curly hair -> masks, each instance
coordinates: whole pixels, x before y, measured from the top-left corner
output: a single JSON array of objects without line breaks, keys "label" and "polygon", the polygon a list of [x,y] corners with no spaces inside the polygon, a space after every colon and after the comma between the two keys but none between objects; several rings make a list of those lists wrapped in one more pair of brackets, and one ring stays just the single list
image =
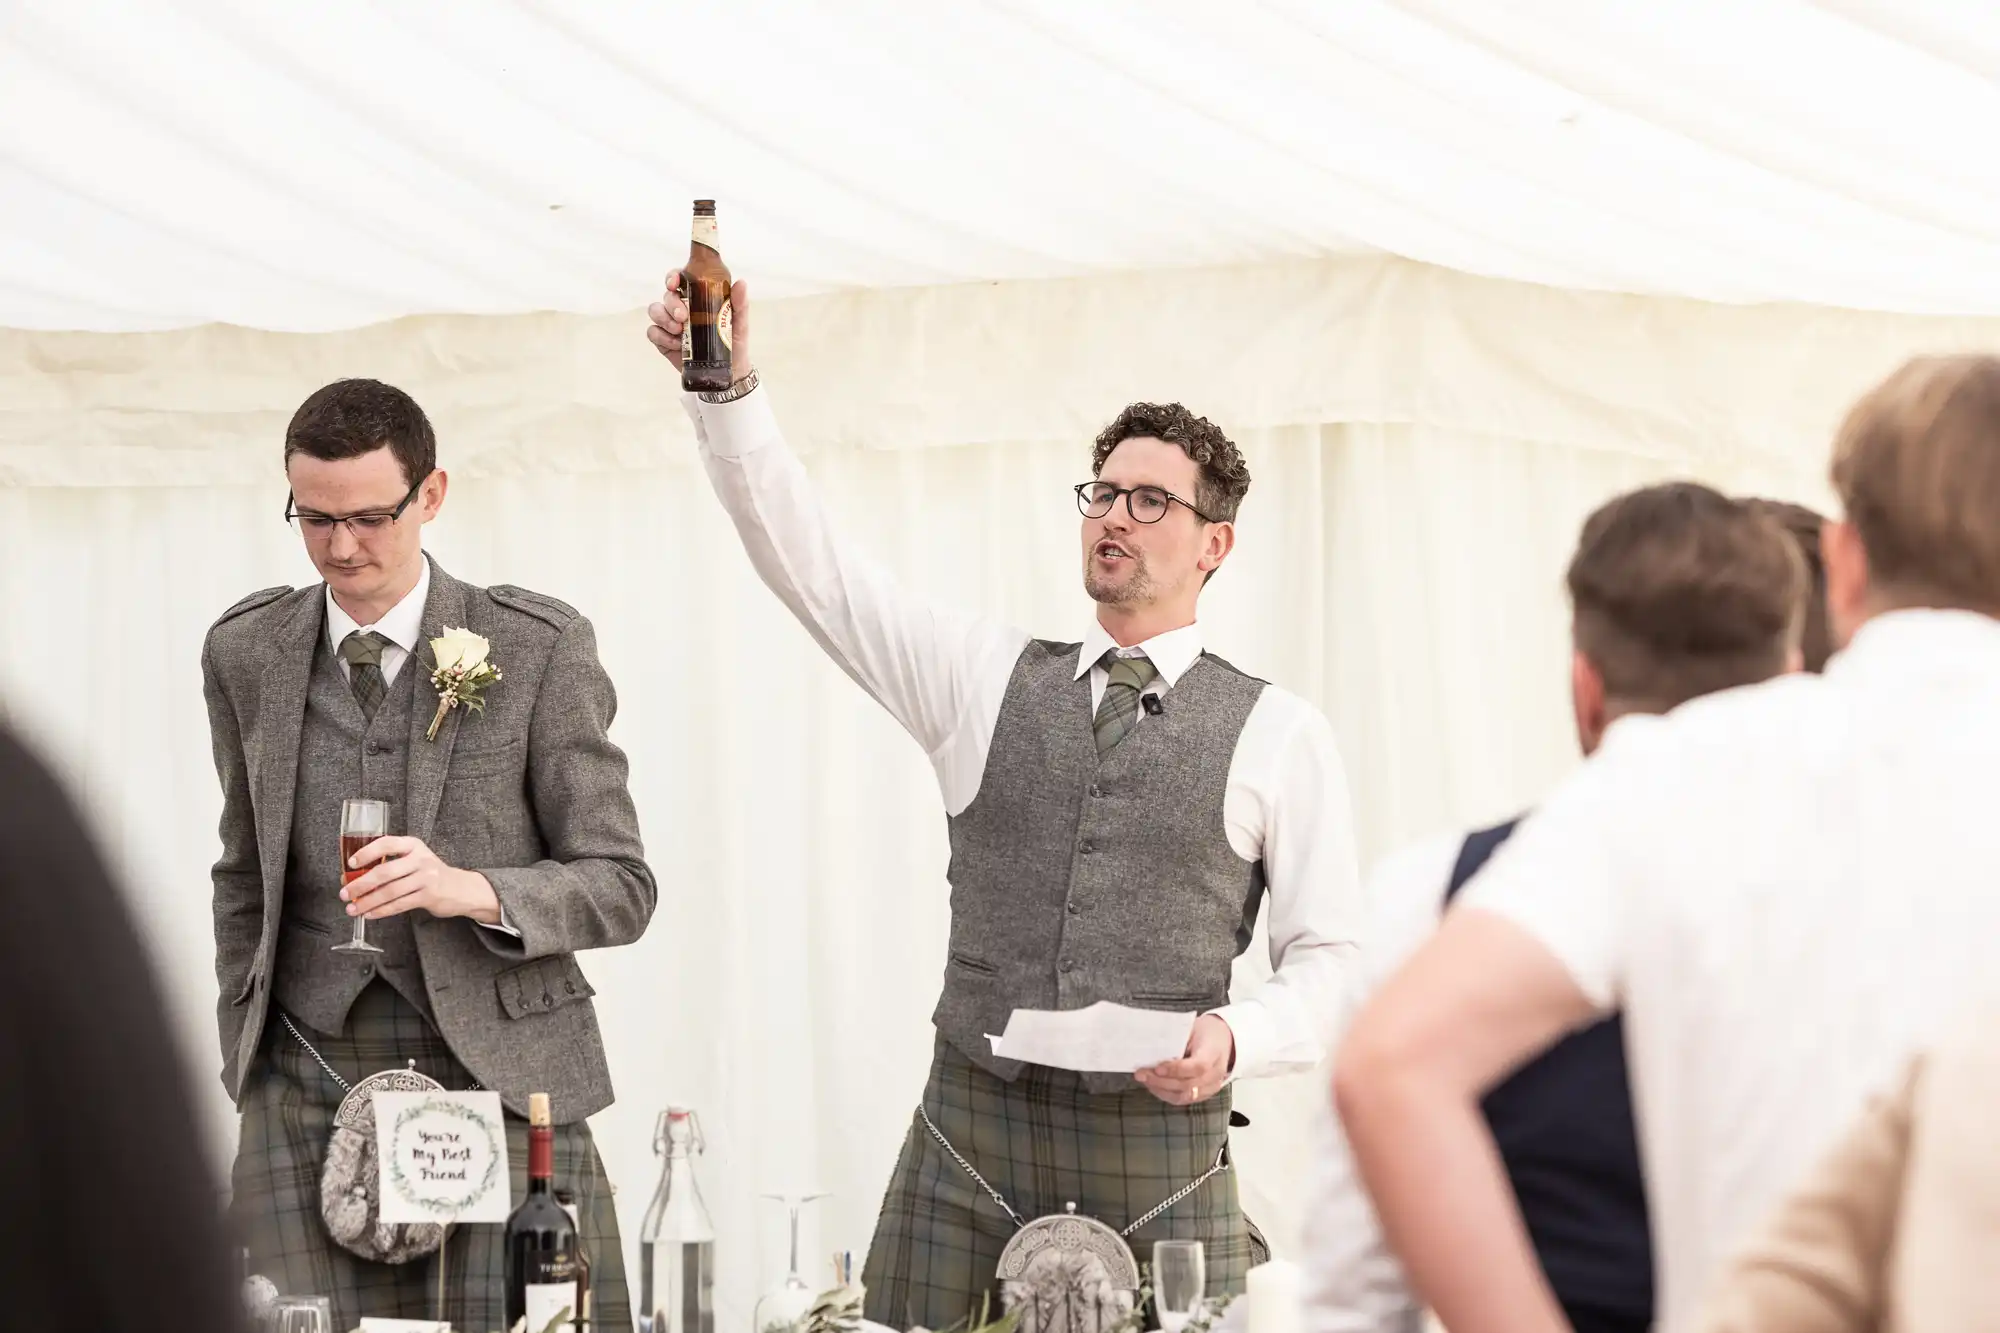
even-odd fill
[{"label": "curly hair", "polygon": [[1114,449],[1127,439],[1149,437],[1177,445],[1200,467],[1195,499],[1197,507],[1214,521],[1233,522],[1252,482],[1247,465],[1237,447],[1211,421],[1194,415],[1180,403],[1158,404],[1141,402],[1129,405],[1096,438],[1092,463],[1093,476],[1098,474]]}]

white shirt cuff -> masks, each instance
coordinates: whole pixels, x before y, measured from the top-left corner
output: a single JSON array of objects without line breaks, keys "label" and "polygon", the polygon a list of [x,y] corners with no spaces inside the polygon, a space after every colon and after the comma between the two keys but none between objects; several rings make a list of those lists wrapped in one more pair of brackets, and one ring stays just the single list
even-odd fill
[{"label": "white shirt cuff", "polygon": [[1226,1084],[1240,1079],[1259,1076],[1267,1065],[1276,1040],[1271,1015],[1263,1006],[1247,1001],[1227,1005],[1207,1012],[1222,1019],[1231,1029],[1235,1050],[1234,1059]]},{"label": "white shirt cuff", "polygon": [[483,928],[506,934],[520,939],[520,932],[511,922],[508,918],[504,903],[500,910],[501,920],[497,923],[479,923]]},{"label": "white shirt cuff", "polygon": [[716,404],[702,401],[697,394],[682,392],[680,402],[694,424],[701,447],[711,456],[719,458],[740,458],[781,438],[767,387],[761,384],[745,396],[730,403]]}]

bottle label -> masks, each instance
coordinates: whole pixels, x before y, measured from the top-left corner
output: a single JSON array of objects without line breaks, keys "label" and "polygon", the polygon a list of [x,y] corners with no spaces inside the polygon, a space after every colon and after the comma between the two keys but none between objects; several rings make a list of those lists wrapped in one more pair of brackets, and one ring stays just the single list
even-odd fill
[{"label": "bottle label", "polygon": [[[722,356],[725,361],[733,350],[732,335],[733,303],[726,292],[714,319],[714,328]],[[690,308],[690,316],[681,334],[681,350],[684,363],[696,360],[695,343],[695,321]]]},{"label": "bottle label", "polygon": [[704,216],[698,215],[693,218],[692,237],[693,243],[706,246],[720,254],[718,220],[713,216]]},{"label": "bottle label", "polygon": [[572,1282],[545,1284],[530,1283],[525,1286],[525,1305],[526,1333],[544,1333],[554,1323],[556,1333],[568,1333],[569,1325],[577,1316],[577,1283]]}]

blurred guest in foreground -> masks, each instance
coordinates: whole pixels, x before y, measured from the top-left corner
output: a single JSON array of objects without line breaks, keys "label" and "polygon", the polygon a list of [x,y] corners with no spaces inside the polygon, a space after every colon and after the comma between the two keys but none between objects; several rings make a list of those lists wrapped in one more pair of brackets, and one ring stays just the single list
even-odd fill
[{"label": "blurred guest in foreground", "polygon": [[46,769],[12,737],[0,730],[0,1067],[0,1188],[12,1224],[0,1249],[0,1327],[34,1333],[214,1333],[239,1327],[240,1315],[220,1211],[218,1187],[196,1123],[188,1078],[160,987],[125,906],[75,809]]}]

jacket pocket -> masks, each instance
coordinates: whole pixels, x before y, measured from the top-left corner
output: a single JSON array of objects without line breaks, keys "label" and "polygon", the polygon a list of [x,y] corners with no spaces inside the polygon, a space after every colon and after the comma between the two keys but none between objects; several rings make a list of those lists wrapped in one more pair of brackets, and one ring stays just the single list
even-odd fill
[{"label": "jacket pocket", "polygon": [[596,994],[572,955],[557,955],[533,960],[496,975],[494,985],[502,1010],[509,1018],[518,1019],[555,1010],[590,998]]},{"label": "jacket pocket", "polygon": [[523,749],[516,737],[507,737],[497,743],[479,748],[455,748],[447,769],[447,781],[466,781],[518,772],[522,766]]},{"label": "jacket pocket", "polygon": [[1178,991],[1134,991],[1131,996],[1132,1005],[1139,1007],[1160,1007],[1176,1009],[1202,1010],[1213,1006],[1210,992]]},{"label": "jacket pocket", "polygon": [[991,964],[958,951],[951,951],[948,956],[949,964],[963,970],[983,975],[997,975],[997,969]]}]

